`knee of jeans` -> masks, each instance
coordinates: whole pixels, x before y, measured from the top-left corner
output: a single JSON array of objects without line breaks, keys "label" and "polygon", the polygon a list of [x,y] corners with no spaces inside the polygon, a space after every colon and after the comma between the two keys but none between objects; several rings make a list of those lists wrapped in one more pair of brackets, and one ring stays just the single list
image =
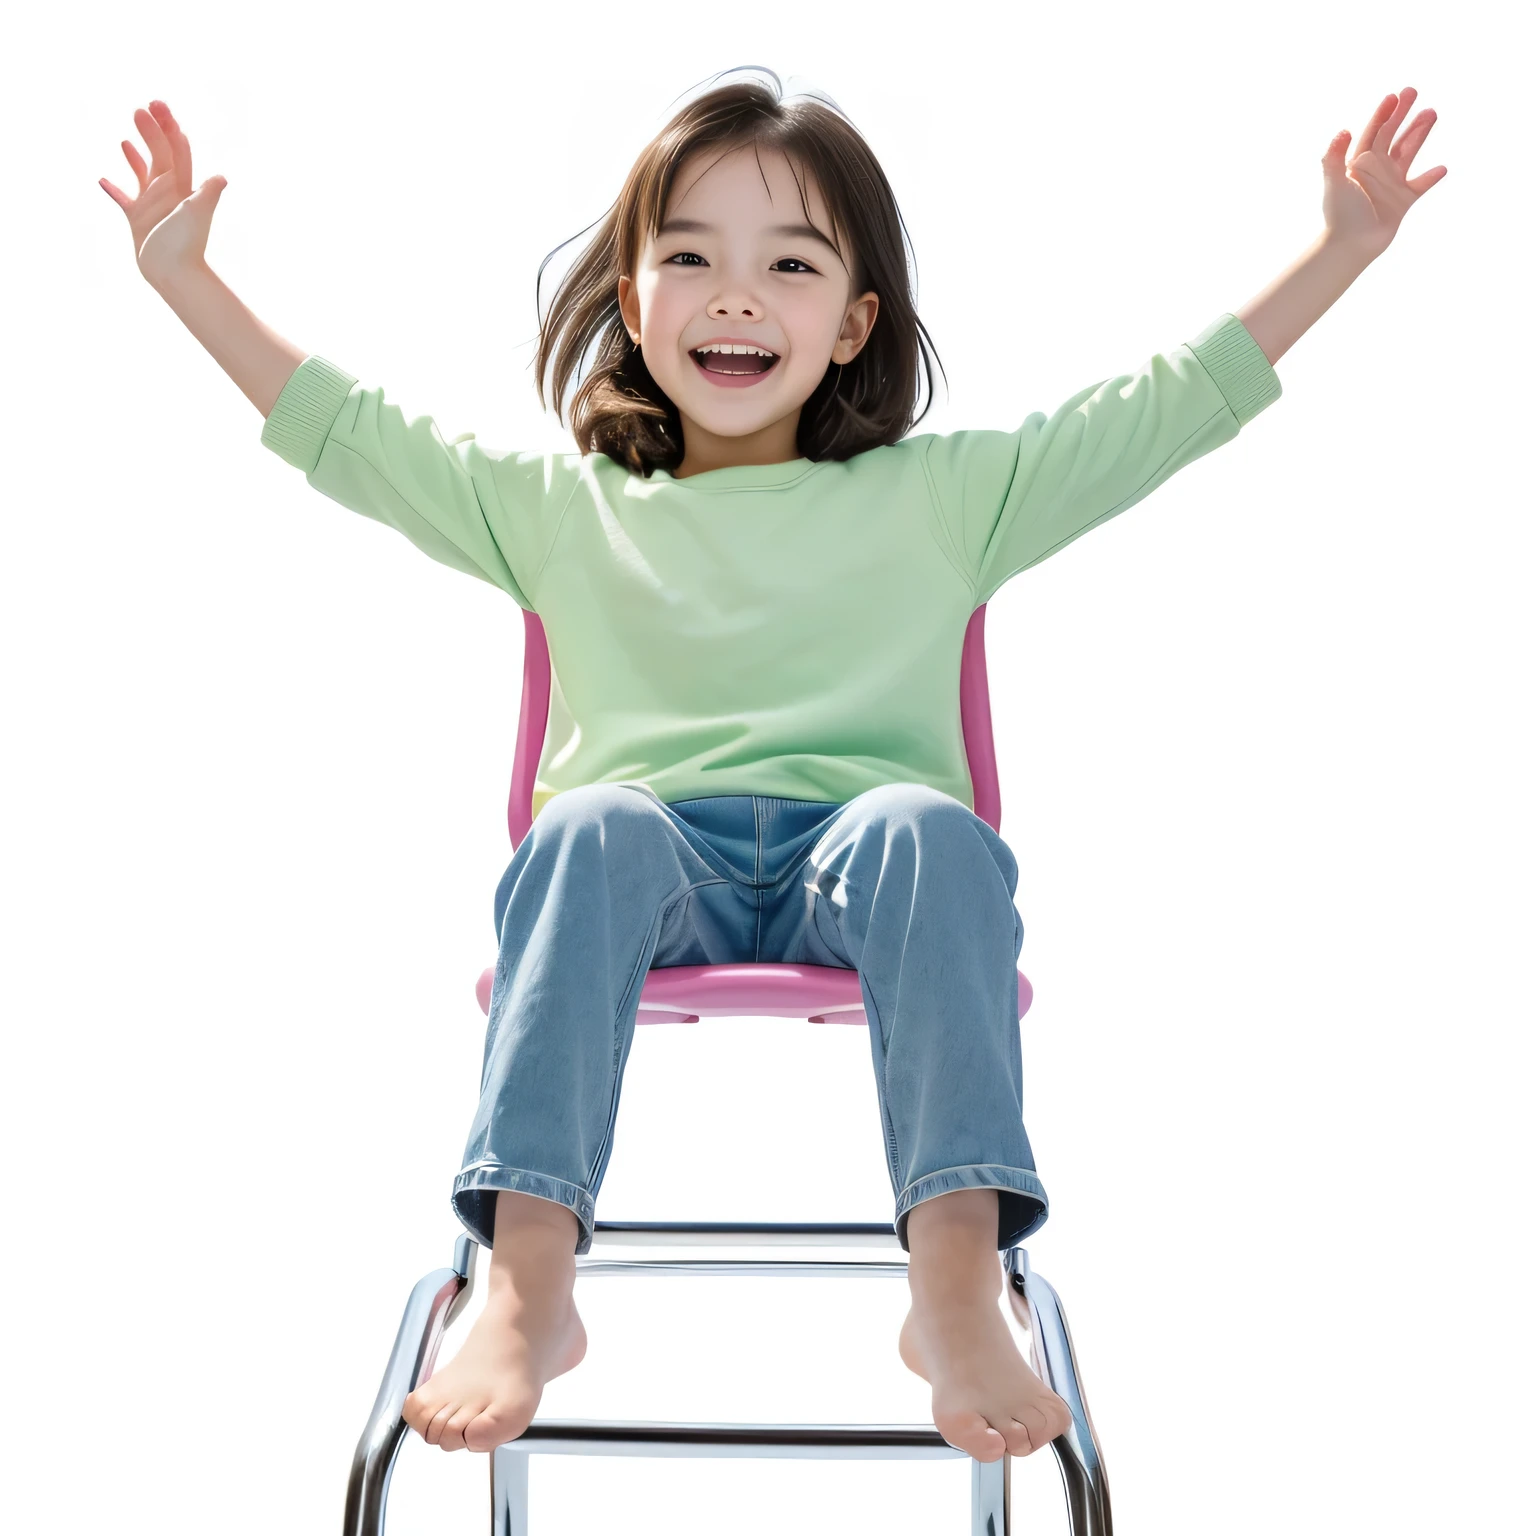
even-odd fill
[{"label": "knee of jeans", "polygon": [[867,837],[872,830],[883,834],[887,827],[907,825],[921,832],[953,823],[956,829],[975,819],[973,813],[958,800],[926,784],[894,781],[862,792],[843,807],[843,812],[811,851],[811,858],[818,868],[826,861],[833,849],[844,846],[854,832]]},{"label": "knee of jeans", "polygon": [[912,823],[924,831],[935,828],[939,835],[948,835],[948,828],[958,833],[972,828],[977,819],[971,809],[952,796],[927,784],[900,782],[878,786],[858,797],[868,817],[880,819],[884,823]]},{"label": "knee of jeans", "polygon": [[955,797],[926,784],[901,782],[879,786],[860,797],[868,801],[870,814],[878,817],[883,826],[910,824],[919,838],[951,840],[979,857],[978,840],[1004,877],[1011,894],[1016,888],[1018,868],[1014,853],[995,830]]},{"label": "knee of jeans", "polygon": [[659,803],[644,791],[629,784],[613,783],[592,783],[561,791],[546,802],[533,826],[535,833],[544,828],[545,834],[588,826],[610,827],[622,820],[648,821],[659,813]]}]

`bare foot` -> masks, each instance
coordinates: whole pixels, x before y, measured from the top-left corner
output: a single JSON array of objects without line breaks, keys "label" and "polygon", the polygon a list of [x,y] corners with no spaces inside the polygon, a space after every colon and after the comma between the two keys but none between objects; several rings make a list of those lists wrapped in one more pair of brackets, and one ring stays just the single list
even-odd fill
[{"label": "bare foot", "polygon": [[1039,1379],[1018,1350],[1011,1331],[998,1306],[997,1293],[958,1286],[950,1291],[938,1290],[914,1302],[901,1328],[898,1351],[907,1367],[932,1386],[932,1412],[936,1428],[947,1442],[982,1462],[994,1462],[1006,1454],[1025,1456],[1069,1430],[1072,1420],[1068,1405]]},{"label": "bare foot", "polygon": [[463,1448],[485,1452],[520,1436],[533,1420],[546,1382],[573,1369],[584,1357],[588,1340],[571,1295],[555,1287],[550,1295],[520,1295],[512,1286],[496,1284],[493,1279],[484,1309],[455,1357],[405,1398],[403,1417],[427,1442],[449,1450]]}]

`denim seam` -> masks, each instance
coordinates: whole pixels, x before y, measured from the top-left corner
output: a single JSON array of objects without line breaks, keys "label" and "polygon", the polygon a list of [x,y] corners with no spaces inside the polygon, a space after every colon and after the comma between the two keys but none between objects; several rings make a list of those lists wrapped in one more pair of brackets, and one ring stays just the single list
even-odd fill
[{"label": "denim seam", "polygon": [[[619,1064],[623,1046],[623,1033],[620,1028],[620,1015],[616,1014],[612,1020],[613,1052],[610,1071],[612,1090],[608,1120],[604,1135],[590,1166],[587,1181],[589,1185],[596,1181],[596,1170],[600,1167],[612,1139],[620,1093]],[[726,880],[715,878],[688,883],[670,899],[659,906],[646,942],[642,947],[642,957],[654,953],[655,942],[668,912],[694,890],[706,885],[730,884]],[[640,977],[639,990],[643,990],[643,975],[638,958],[623,997],[636,990],[636,976]],[[635,1004],[638,1010],[638,991]]]},{"label": "denim seam", "polygon": [[901,1185],[901,1162],[894,1122],[889,1110],[890,1098],[888,1071],[888,1055],[886,1038],[872,991],[860,973],[861,985],[865,998],[866,1025],[876,1031],[880,1042],[879,1065],[882,1102],[884,1106],[883,1117],[885,1121],[886,1141],[891,1178],[897,1186]]},{"label": "denim seam", "polygon": [[750,886],[754,882],[732,866],[714,849],[706,835],[688,823],[685,817],[674,813],[674,824],[683,834],[691,852],[704,866],[720,878],[718,883],[724,883]]},{"label": "denim seam", "polygon": [[755,837],[754,890],[756,909],[756,930],[754,948],[754,961],[761,963],[762,912],[763,908],[762,871],[762,834],[761,807],[759,797],[752,796]]},{"label": "denim seam", "polygon": [[[841,932],[837,925],[835,915],[831,915],[833,937],[829,938],[823,927],[822,919],[826,898],[816,883],[810,883],[805,887],[813,892],[814,900],[812,911],[812,920],[823,941],[834,954],[841,953],[846,954],[846,949]],[[845,968],[858,970],[857,964],[851,964]]]},{"label": "denim seam", "polygon": [[[886,1115],[889,1125],[887,1140],[893,1178],[900,1184],[902,1165],[894,1121],[889,1108],[891,1101],[887,1065],[888,1055],[882,1043],[882,1086],[886,1108]],[[877,1017],[875,1028],[880,1028]]]}]

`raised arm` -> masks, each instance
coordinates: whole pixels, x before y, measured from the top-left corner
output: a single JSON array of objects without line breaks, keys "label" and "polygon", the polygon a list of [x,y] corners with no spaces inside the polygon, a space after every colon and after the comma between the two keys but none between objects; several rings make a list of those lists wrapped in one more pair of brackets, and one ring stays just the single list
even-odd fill
[{"label": "raised arm", "polygon": [[153,100],[150,111],[136,110],[134,119],[152,155],[149,167],[127,139],[121,146],[139,182],[139,196],[131,199],[103,177],[99,183],[127,214],[138,267],[145,278],[265,418],[307,353],[278,335],[253,314],[210,268],[204,255],[212,216],[226,181],[222,176],[207,179],[193,192],[191,150],[187,139],[165,103]]},{"label": "raised arm", "polygon": [[294,346],[257,319],[209,267],[204,255],[212,214],[225,181],[212,177],[192,191],[190,147],[165,103],[156,100],[134,117],[153,158],[149,168],[126,139],[121,146],[139,181],[140,196],[131,199],[103,178],[100,185],[127,213],[139,270],[264,417],[261,444],[304,473],[309,485],[349,509],[398,530],[435,560],[495,585],[532,611],[538,575],[550,557],[565,509],[582,478],[582,455],[533,452],[487,453],[469,432],[445,441],[431,415],[406,413],[376,385],[365,385],[340,366]]},{"label": "raised arm", "polygon": [[1394,144],[1393,137],[1418,93],[1411,87],[1384,97],[1368,123],[1354,155],[1346,159],[1349,131],[1337,133],[1323,157],[1325,230],[1281,276],[1235,313],[1273,365],[1320,318],[1354,281],[1393,241],[1407,210],[1448,172],[1442,164],[1409,181],[1406,172],[1438,117],[1432,109],[1424,109]]},{"label": "raised arm", "polygon": [[204,262],[170,274],[152,286],[264,417],[268,417],[281,391],[308,354],[271,330],[253,313]]}]

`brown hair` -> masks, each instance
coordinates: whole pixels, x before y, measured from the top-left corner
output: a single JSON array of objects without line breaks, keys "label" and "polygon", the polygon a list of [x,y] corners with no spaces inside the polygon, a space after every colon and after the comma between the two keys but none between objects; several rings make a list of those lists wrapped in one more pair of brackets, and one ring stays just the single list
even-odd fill
[{"label": "brown hair", "polygon": [[724,85],[686,104],[641,152],[591,243],[563,279],[541,324],[535,366],[538,397],[543,406],[546,371],[553,365],[556,416],[562,421],[566,387],[594,344],[595,358],[570,403],[572,431],[582,454],[599,450],[627,469],[648,476],[655,467],[672,471],[683,461],[683,431],[678,409],[653,378],[619,311],[617,285],[620,274],[634,275],[645,229],[657,234],[679,166],[693,151],[718,148],[722,157],[747,145],[785,153],[794,169],[808,220],[802,171],[810,170],[836,224],[833,238],[853,278],[851,297],[873,290],[880,300],[877,318],[861,350],[847,366],[833,364],[802,407],[796,436],[801,457],[839,460],[901,439],[929,408],[916,413],[920,367],[932,397],[931,341],[918,316],[908,282],[903,222],[889,183],[864,138],[835,105],[815,97],[785,103],[776,73],[773,90],[756,79]]}]

